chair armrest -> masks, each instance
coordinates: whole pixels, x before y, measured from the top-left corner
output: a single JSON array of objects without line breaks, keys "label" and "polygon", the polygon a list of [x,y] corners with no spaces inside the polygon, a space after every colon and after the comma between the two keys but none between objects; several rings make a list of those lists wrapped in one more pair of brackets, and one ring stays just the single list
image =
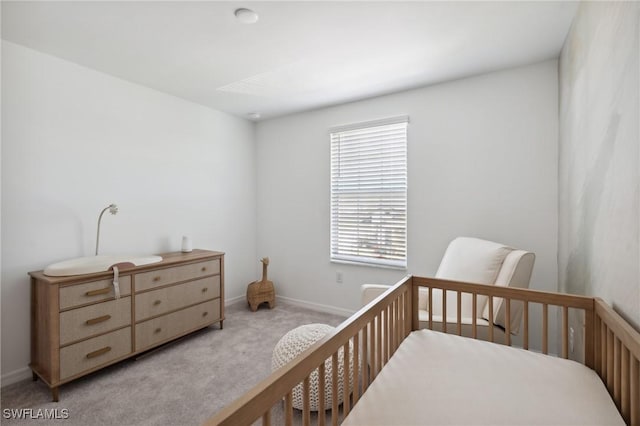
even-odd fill
[{"label": "chair armrest", "polygon": [[362,302],[361,306],[365,306],[387,290],[391,287],[387,285],[371,284],[363,284],[361,287],[361,302]]}]

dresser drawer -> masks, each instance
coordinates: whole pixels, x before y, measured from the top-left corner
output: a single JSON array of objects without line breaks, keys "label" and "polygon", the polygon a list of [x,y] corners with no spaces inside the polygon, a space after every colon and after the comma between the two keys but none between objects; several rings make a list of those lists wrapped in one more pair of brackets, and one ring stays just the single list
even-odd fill
[{"label": "dresser drawer", "polygon": [[145,349],[155,344],[172,338],[178,335],[205,325],[220,319],[220,299],[216,299],[163,316],[146,321],[136,325],[136,351]]},{"label": "dresser drawer", "polygon": [[60,379],[62,380],[90,369],[107,363],[118,358],[125,356],[132,352],[131,347],[131,326],[117,331],[68,346],[60,349]]},{"label": "dresser drawer", "polygon": [[220,259],[215,259],[202,262],[181,266],[142,273],[135,275],[135,285],[136,291],[141,291],[177,282],[200,278],[210,275],[219,274],[220,270]]},{"label": "dresser drawer", "polygon": [[211,299],[220,297],[220,275],[193,281],[135,295],[135,320],[139,321],[187,306],[202,302]]},{"label": "dresser drawer", "polygon": [[89,337],[131,324],[131,296],[71,310],[60,313],[60,346]]},{"label": "dresser drawer", "polygon": [[[112,279],[108,279],[80,284],[60,288],[59,293],[59,304],[61,310],[109,299],[113,299],[115,296],[112,283]],[[124,276],[119,278],[120,296],[131,295],[131,276]]]}]

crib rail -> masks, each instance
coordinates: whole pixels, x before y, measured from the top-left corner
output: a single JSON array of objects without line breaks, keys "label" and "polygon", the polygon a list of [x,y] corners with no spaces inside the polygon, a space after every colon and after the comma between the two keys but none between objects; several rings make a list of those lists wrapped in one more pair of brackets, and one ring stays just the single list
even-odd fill
[{"label": "crib rail", "polygon": [[[443,291],[442,304],[443,318],[447,318],[447,293],[452,292],[456,294],[457,304],[457,318],[452,322],[456,329],[456,334],[461,334],[462,318],[460,318],[462,295],[470,295],[472,299],[472,306],[474,310],[472,317],[472,337],[476,339],[478,328],[476,306],[477,296],[487,296],[488,314],[488,322],[494,325],[494,306],[500,301],[505,304],[505,344],[511,346],[511,306],[515,303],[523,303],[522,318],[522,349],[530,349],[530,306],[535,303],[542,306],[541,339],[540,346],[543,354],[549,354],[549,307],[556,307],[562,311],[561,336],[561,358],[569,358],[569,309],[574,309],[582,313],[585,328],[584,341],[584,364],[590,368],[594,368],[594,336],[592,331],[594,322],[594,298],[567,294],[554,293],[525,289],[466,283],[432,278],[413,277],[414,293],[418,292],[418,287],[426,287],[428,291],[428,297],[427,310],[429,311],[428,328],[433,330],[433,290],[437,289]],[[494,327],[488,327],[489,341],[495,342],[494,333]],[[449,316],[448,321],[443,321],[443,331],[447,332],[447,323],[452,320]],[[414,321],[418,321],[417,310],[414,314]]]},{"label": "crib rail", "polygon": [[595,340],[595,370],[602,379],[627,424],[640,425],[640,334],[636,331],[610,307],[600,299],[595,298],[595,324],[594,328]]},{"label": "crib rail", "polygon": [[[341,411],[336,397],[332,398],[330,423],[337,426],[340,416],[347,416],[352,406],[359,401],[360,391],[364,392],[412,329],[412,277],[405,278],[344,322],[333,331],[283,367],[277,370],[240,398],[208,420],[205,424],[229,426],[249,425],[262,417],[262,425],[271,425],[273,406],[278,406],[283,399],[283,423],[288,426],[293,424],[294,417],[292,391],[301,382],[303,396],[302,425],[311,425],[310,400],[310,376],[317,369],[319,377],[318,405],[320,414],[325,412],[325,389],[330,386],[334,393],[338,391],[338,371],[339,355],[343,357],[343,401]],[[324,382],[325,369],[330,363],[332,371],[331,381]],[[317,415],[317,424],[321,426],[327,422],[325,415]],[[353,386],[350,387],[349,364],[353,365]]]}]

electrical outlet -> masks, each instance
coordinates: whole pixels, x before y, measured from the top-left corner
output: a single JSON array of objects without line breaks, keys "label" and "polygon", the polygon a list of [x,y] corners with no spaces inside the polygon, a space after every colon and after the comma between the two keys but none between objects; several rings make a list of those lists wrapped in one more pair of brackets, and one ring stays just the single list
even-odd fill
[{"label": "electrical outlet", "polygon": [[573,327],[570,327],[569,330],[569,349],[570,353],[573,353],[574,351],[574,331]]},{"label": "electrical outlet", "polygon": [[342,271],[337,271],[336,274],[336,283],[343,283],[343,275]]}]

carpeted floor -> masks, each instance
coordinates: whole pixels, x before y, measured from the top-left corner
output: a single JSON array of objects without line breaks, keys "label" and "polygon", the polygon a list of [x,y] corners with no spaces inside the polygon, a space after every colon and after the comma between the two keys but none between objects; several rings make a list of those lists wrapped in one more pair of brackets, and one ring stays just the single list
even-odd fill
[{"label": "carpeted floor", "polygon": [[[241,395],[270,374],[272,350],[280,338],[288,331],[300,325],[314,323],[326,323],[334,326],[343,321],[344,317],[317,312],[281,303],[271,310],[263,306],[256,312],[250,312],[244,301],[226,307],[224,329],[220,330],[217,325],[195,333],[172,344],[167,345],[136,360],[127,360],[63,386],[60,390],[60,402],[52,403],[49,389],[41,382],[23,381],[1,389],[2,424],[36,425],[49,424],[82,425],[199,425],[214,413]],[[68,409],[68,419],[52,420],[13,420],[5,418],[6,409],[26,409],[33,409],[34,416],[39,409]]]}]

